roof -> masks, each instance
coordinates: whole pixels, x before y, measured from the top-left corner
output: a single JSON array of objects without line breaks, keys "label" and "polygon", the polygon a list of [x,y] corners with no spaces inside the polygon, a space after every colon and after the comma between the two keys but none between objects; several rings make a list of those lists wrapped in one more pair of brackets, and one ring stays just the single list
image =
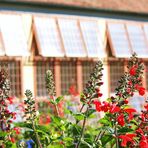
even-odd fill
[{"label": "roof", "polygon": [[43,3],[54,4],[70,6],[74,6],[88,8],[90,8],[105,9],[110,10],[122,11],[131,12],[144,13],[148,13],[148,0],[55,0],[57,1],[53,0],[12,0],[15,1],[29,2],[38,3]]}]

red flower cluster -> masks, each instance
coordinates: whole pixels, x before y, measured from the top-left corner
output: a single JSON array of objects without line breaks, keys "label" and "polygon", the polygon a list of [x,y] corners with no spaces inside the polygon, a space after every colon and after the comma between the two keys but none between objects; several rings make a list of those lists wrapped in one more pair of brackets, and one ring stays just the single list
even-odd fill
[{"label": "red flower cluster", "polygon": [[135,76],[136,74],[137,69],[137,65],[134,65],[129,71],[129,72],[131,76]]},{"label": "red flower cluster", "polygon": [[113,103],[113,104],[103,101],[103,103],[99,102],[101,101],[96,100],[93,102],[95,106],[97,111],[100,112],[100,111],[107,112],[112,113],[110,114],[118,113],[117,120],[118,124],[122,126],[126,125],[125,124],[124,113],[128,114],[128,121],[132,120],[133,118],[133,114],[137,111],[133,108],[130,108],[122,109],[118,106],[116,105],[118,104]]},{"label": "red flower cluster", "polygon": [[145,88],[141,86],[140,87],[137,83],[135,86],[135,88],[139,93],[139,95],[143,96],[145,93]]},{"label": "red flower cluster", "polygon": [[78,91],[76,90],[76,86],[75,85],[71,85],[69,89],[69,91],[70,95],[77,96],[79,95]]},{"label": "red flower cluster", "polygon": [[128,142],[129,142],[133,145],[134,145],[134,141],[133,138],[136,137],[136,134],[132,133],[128,133],[124,135],[120,135],[119,138],[122,139],[121,145],[122,147],[126,147]]},{"label": "red flower cluster", "polygon": [[39,119],[39,123],[43,125],[49,124],[51,121],[51,119],[49,115],[43,114],[45,115],[41,115]]},{"label": "red flower cluster", "polygon": [[148,148],[148,137],[147,137],[143,135],[142,136],[142,137],[139,144],[140,148]]},{"label": "red flower cluster", "polygon": [[8,97],[7,99],[9,102],[9,104],[13,104],[13,97]]}]

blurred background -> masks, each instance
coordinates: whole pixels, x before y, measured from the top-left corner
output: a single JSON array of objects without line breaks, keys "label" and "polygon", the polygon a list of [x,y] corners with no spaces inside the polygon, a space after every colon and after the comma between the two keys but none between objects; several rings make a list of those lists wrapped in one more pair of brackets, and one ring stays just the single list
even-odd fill
[{"label": "blurred background", "polygon": [[[71,90],[77,94],[83,91],[83,90],[95,63],[99,58],[104,62],[103,79],[104,84],[101,90],[103,94],[102,100],[114,94],[118,80],[126,70],[127,62],[132,53],[136,52],[139,58],[140,58],[144,61],[145,67],[143,82],[143,86],[148,90],[148,7],[148,0],[67,0],[0,0],[0,63],[8,62],[8,71],[11,84],[11,96],[14,96],[18,98],[23,98],[26,89],[30,89],[36,98],[43,99],[48,96],[45,86],[45,76],[46,70],[51,69],[54,75],[57,95],[71,95]],[[131,99],[131,104],[139,110],[143,106],[143,102],[146,96],[140,98],[138,94],[134,94],[137,101]]]}]

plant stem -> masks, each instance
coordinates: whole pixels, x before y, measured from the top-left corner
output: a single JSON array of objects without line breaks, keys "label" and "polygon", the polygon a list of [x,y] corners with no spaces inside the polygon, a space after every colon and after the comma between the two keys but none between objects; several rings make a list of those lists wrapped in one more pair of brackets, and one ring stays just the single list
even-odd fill
[{"label": "plant stem", "polygon": [[96,137],[94,141],[97,142],[102,136],[105,132],[105,129],[104,131],[100,131],[98,135]]},{"label": "plant stem", "polygon": [[56,113],[58,117],[60,116],[58,106],[55,104]]},{"label": "plant stem", "polygon": [[83,124],[80,137],[78,142],[75,148],[79,148],[80,143],[81,145],[81,140],[83,136],[84,132],[84,130],[86,122],[86,116],[83,121]]},{"label": "plant stem", "polygon": [[[59,111],[57,104],[54,104],[55,110],[58,117],[60,116]],[[55,103],[55,97],[54,96],[50,96],[50,97]]]},{"label": "plant stem", "polygon": [[115,122],[115,130],[116,142],[116,148],[119,148],[119,143],[117,130],[117,124]]},{"label": "plant stem", "polygon": [[34,121],[32,121],[32,125],[35,135],[39,148],[43,148],[39,139],[38,133],[36,131],[35,125]]},{"label": "plant stem", "polygon": [[77,144],[75,148],[79,148],[80,143],[81,145],[81,140],[83,136],[86,122],[87,117],[86,116],[89,109],[89,107],[87,107],[87,109],[85,113],[85,118],[84,116],[83,124],[80,137]]},{"label": "plant stem", "polygon": [[85,104],[83,104],[80,110],[81,113],[83,109],[85,105]]}]

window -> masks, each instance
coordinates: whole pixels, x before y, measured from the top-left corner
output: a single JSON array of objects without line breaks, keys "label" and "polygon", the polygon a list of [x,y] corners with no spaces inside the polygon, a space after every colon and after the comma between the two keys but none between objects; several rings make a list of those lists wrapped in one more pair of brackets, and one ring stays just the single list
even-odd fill
[{"label": "window", "polygon": [[[102,36],[99,30],[99,26],[97,22],[98,21],[80,21],[80,24],[84,40],[85,44],[87,49],[88,57],[106,57],[105,49],[103,43],[103,39],[100,37]],[[105,28],[104,31],[105,33]]]},{"label": "window", "polygon": [[124,24],[114,23],[108,23],[108,31],[109,35],[110,39],[109,37],[110,41],[109,39],[111,45],[113,49],[112,49],[113,51],[112,52],[114,56],[119,57],[130,57],[132,53],[130,49],[130,47],[126,32]]},{"label": "window", "polygon": [[35,34],[38,42],[37,41],[39,48],[40,46],[40,53],[42,56],[49,57],[63,57],[64,55],[64,54],[62,50],[61,40],[60,40],[55,19],[48,17],[34,17]]},{"label": "window", "polygon": [[21,67],[20,67],[21,65],[19,61],[5,61],[7,62],[0,61],[0,65],[1,63],[2,65],[7,63],[8,65],[8,69],[7,67],[8,71],[8,78],[10,81],[10,88],[11,88],[10,92],[10,96],[12,96],[21,97],[22,93],[21,92],[21,87],[22,89],[21,84]]},{"label": "window", "polygon": [[79,28],[77,22],[78,24],[77,20],[63,19],[58,19],[58,22],[61,34],[65,49],[66,55],[68,57],[86,57],[86,53],[84,47],[84,46],[80,32]]},{"label": "window", "polygon": [[37,93],[36,95],[40,97],[43,97],[48,96],[48,93],[46,89],[46,83],[45,81],[46,71],[50,69],[53,73],[54,75],[54,63],[50,61],[37,61],[36,64],[36,78],[37,82],[36,80],[37,88]]},{"label": "window", "polygon": [[6,55],[11,56],[28,56],[29,54],[27,42],[25,35],[25,33],[23,29],[23,25],[21,16],[19,15],[0,14],[0,27],[2,35],[2,37],[5,49]]},{"label": "window", "polygon": [[133,51],[136,52],[136,55],[137,53],[138,57],[147,57],[148,55],[148,47],[146,41],[146,39],[144,35],[144,30],[143,32],[142,26],[138,25],[126,24],[128,25],[126,25],[130,41]]},{"label": "window", "polygon": [[76,62],[72,61],[62,61],[61,64],[61,89],[62,95],[63,95],[67,94],[71,85],[77,86],[77,82],[76,69]]},{"label": "window", "polygon": [[90,74],[94,71],[92,71],[95,65],[95,62],[91,61],[92,62],[88,61],[84,61],[86,62],[82,62],[82,68],[83,82],[83,87],[84,89],[86,84],[89,80]]},{"label": "window", "polygon": [[116,89],[118,85],[118,81],[124,73],[124,66],[123,62],[115,61],[111,62],[110,63],[110,88],[111,86],[110,91],[111,93],[115,93],[115,89]]}]

